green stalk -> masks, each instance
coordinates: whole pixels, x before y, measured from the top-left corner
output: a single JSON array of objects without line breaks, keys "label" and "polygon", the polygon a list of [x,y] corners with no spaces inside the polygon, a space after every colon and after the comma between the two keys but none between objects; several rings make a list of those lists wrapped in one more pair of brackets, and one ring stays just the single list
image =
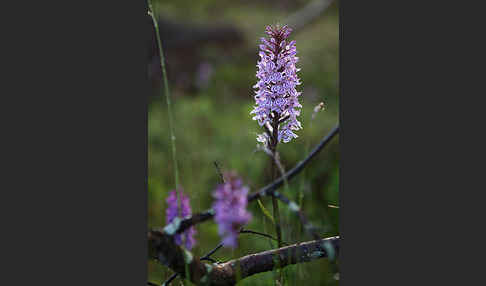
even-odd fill
[{"label": "green stalk", "polygon": [[171,136],[170,140],[172,149],[172,158],[174,167],[175,179],[175,187],[177,194],[177,198],[178,212],[181,217],[181,203],[179,185],[179,177],[177,161],[176,154],[176,138],[174,132],[174,127],[170,95],[165,64],[165,60],[159,31],[158,23],[156,19],[154,14],[151,0],[147,0],[149,10],[148,12],[149,16],[151,16],[155,30],[156,37],[159,50],[160,57],[160,61],[162,72],[162,76],[164,84],[165,89],[165,93],[168,111],[169,123],[170,136]]},{"label": "green stalk", "polygon": [[[273,130],[271,135],[270,150],[272,152],[271,165],[271,178],[273,182],[278,176],[277,162],[276,162],[278,138],[278,127],[279,123],[278,122],[279,116],[275,116],[273,120],[272,125]],[[277,238],[278,248],[282,248],[282,236],[280,215],[277,197],[273,196],[272,195],[273,216],[275,220],[275,225]],[[278,283],[282,286],[282,270],[278,264],[277,266],[278,270]]]},{"label": "green stalk", "polygon": [[[278,124],[279,126],[278,120],[279,116],[275,116],[272,123],[272,128],[273,128],[271,136],[271,140],[269,148],[272,154],[271,163],[271,177],[272,181],[278,177],[278,173],[277,164],[275,159],[277,155],[278,133]],[[278,201],[273,195],[272,197],[273,211],[273,215],[275,220],[277,240],[278,240],[278,248],[282,247],[282,240],[280,219],[280,215],[278,205]]]},{"label": "green stalk", "polygon": [[[181,217],[181,197],[179,181],[179,175],[177,162],[176,149],[176,139],[174,129],[173,116],[172,111],[172,107],[166,69],[165,64],[165,60],[159,30],[158,23],[155,17],[153,8],[151,0],[147,0],[148,7],[149,9],[148,13],[151,18],[153,23],[157,41],[157,45],[159,50],[160,58],[160,63],[162,72],[162,76],[164,84],[166,101],[167,105],[169,121],[170,139],[172,151],[172,157],[174,168],[175,183],[175,187],[177,195],[178,216]],[[188,264],[185,265],[186,278],[190,277],[189,274]],[[186,240],[183,237],[183,246]]]}]

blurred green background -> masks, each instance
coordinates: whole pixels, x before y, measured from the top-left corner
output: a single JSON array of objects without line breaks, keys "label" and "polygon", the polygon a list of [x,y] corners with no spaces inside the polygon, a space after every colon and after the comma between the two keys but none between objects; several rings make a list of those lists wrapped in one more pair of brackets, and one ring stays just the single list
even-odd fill
[{"label": "blurred green background", "polygon": [[[155,15],[182,25],[179,31],[176,24],[173,33],[163,33],[162,42],[166,53],[175,126],[177,154],[181,185],[190,197],[193,213],[211,208],[211,193],[220,180],[212,162],[217,161],[224,171],[236,170],[253,192],[270,182],[269,173],[270,157],[256,149],[256,134],[263,132],[250,115],[254,103],[252,86],[256,83],[256,66],[259,38],[263,36],[266,24],[283,23],[311,1],[275,1],[165,0],[154,1]],[[309,152],[339,121],[338,86],[339,31],[338,2],[335,2],[315,19],[290,35],[297,43],[302,93],[300,100],[303,107],[300,119],[304,128],[298,131],[299,138],[278,147],[282,162],[287,170],[291,168]],[[339,234],[338,223],[338,210],[327,205],[338,205],[339,159],[339,140],[337,136],[307,167],[304,172],[292,180],[288,190],[281,189],[287,196],[301,203],[311,222],[319,228],[323,237]],[[166,101],[160,83],[160,73],[151,71],[154,85],[154,93],[149,102],[149,135],[148,227],[157,227],[165,225],[166,196],[174,187],[174,170],[172,162]],[[326,258],[312,262],[286,267],[286,285],[295,285],[304,281],[308,285],[338,285]],[[239,238],[240,247],[235,250],[222,249],[212,256],[215,260],[223,261],[277,247],[266,238],[243,233]],[[242,39],[225,42],[221,40],[191,41],[194,36],[188,32],[194,27],[211,29],[227,25],[241,31]],[[197,245],[192,251],[200,257],[216,246],[220,240],[215,222],[209,221],[197,226]],[[310,236],[303,231],[297,219],[289,214],[285,206],[281,205],[284,239],[288,243],[311,240]],[[275,235],[274,228],[255,202],[248,207],[254,217],[246,228]],[[172,274],[171,270],[153,261],[148,261],[149,281],[160,284]],[[237,285],[273,285],[274,272],[254,275],[241,281]],[[311,120],[314,107],[324,101],[327,107]],[[175,46],[177,35],[186,33],[189,40]],[[265,198],[263,203],[271,213],[271,199]],[[172,285],[179,285],[179,278]],[[151,64],[156,66],[156,57]]]}]

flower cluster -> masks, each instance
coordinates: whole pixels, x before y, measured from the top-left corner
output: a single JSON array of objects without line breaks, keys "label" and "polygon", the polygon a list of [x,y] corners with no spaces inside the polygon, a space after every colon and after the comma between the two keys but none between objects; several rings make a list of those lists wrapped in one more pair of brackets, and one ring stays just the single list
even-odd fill
[{"label": "flower cluster", "polygon": [[226,176],[226,183],[219,185],[213,193],[213,197],[217,200],[213,204],[213,208],[215,212],[215,220],[218,225],[219,234],[223,237],[222,242],[224,246],[235,248],[237,245],[237,238],[241,227],[247,223],[251,218],[251,214],[246,210],[247,204],[247,195],[249,191],[248,187],[243,186],[241,179],[237,177],[234,173],[231,173]]},{"label": "flower cluster", "polygon": [[[169,207],[166,210],[166,224],[170,224],[178,215],[177,192],[174,190],[170,192],[170,193],[166,200]],[[175,236],[175,242],[179,245],[181,245],[184,238],[185,247],[190,250],[194,246],[196,242],[193,236],[197,233],[193,225],[182,233]],[[182,189],[180,190],[181,202],[181,217],[183,218],[192,215],[189,198],[184,194]]]},{"label": "flower cluster", "polygon": [[[278,129],[276,142],[282,141],[287,144],[291,139],[299,137],[293,132],[302,128],[301,123],[296,119],[300,114],[301,103],[297,100],[301,93],[296,90],[296,86],[301,84],[297,74],[300,69],[295,68],[295,64],[298,60],[296,48],[294,41],[287,43],[287,39],[292,30],[288,27],[266,26],[266,33],[270,38],[261,38],[260,50],[259,55],[261,58],[257,63],[258,70],[256,74],[258,81],[253,87],[257,89],[255,97],[256,105],[250,114],[255,114],[252,120],[257,120],[260,126],[265,126],[269,130]],[[265,140],[269,140],[269,136],[263,135],[259,135],[257,139],[261,143]]]}]

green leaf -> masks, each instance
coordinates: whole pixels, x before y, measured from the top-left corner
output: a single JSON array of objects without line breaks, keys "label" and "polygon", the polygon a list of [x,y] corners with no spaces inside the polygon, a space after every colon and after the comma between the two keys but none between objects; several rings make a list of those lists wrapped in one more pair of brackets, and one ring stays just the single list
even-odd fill
[{"label": "green leaf", "polygon": [[257,198],[257,202],[260,208],[266,217],[270,219],[273,224],[275,224],[274,218],[273,217],[269,212],[264,206],[260,200],[258,199]]}]

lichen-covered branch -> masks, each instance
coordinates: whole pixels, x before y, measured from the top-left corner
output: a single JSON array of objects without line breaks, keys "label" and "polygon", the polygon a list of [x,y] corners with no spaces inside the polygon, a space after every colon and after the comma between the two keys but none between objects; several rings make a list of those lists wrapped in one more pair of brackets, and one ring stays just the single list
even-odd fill
[{"label": "lichen-covered branch", "polygon": [[188,266],[188,273],[190,273],[189,279],[192,281],[200,281],[203,276],[207,273],[206,266],[199,258],[195,257],[191,252],[180,247],[175,243],[174,236],[166,234],[162,229],[153,230],[148,232],[149,257],[155,259],[164,265],[170,268],[183,277],[185,277],[186,263]]},{"label": "lichen-covered branch", "polygon": [[[272,250],[249,255],[223,263],[210,263],[202,262],[199,258],[188,251],[181,248],[175,244],[173,237],[160,230],[153,230],[148,233],[149,241],[149,255],[163,264],[169,267],[183,277],[186,275],[185,268],[187,262],[190,281],[198,285],[235,285],[238,271],[239,273],[239,278],[242,279],[255,274],[273,270],[276,266],[283,267],[293,264],[301,263],[331,256],[337,256],[339,252],[339,236],[333,237],[295,244],[277,249]],[[239,272],[235,267],[240,267]]]},{"label": "lichen-covered branch", "polygon": [[[333,247],[334,255],[339,252],[339,236],[300,243],[272,250],[249,255],[218,265],[219,268],[224,268],[226,272],[236,272],[235,266],[239,264],[241,268],[241,277],[245,278],[252,275],[273,270],[276,266],[283,267],[294,264],[301,263],[328,257],[329,248],[325,245],[328,241]],[[230,285],[234,284],[234,280],[230,279],[226,285]]]},{"label": "lichen-covered branch", "polygon": [[[200,258],[200,262],[205,260],[213,262],[213,263],[217,261],[211,258],[211,254],[212,255],[218,250],[223,247],[222,243],[219,244],[213,249],[205,255]],[[240,234],[246,234],[244,233],[260,235],[275,240],[277,239],[267,234],[241,228],[243,229],[240,230]],[[178,273],[174,273],[174,274],[162,284],[162,286],[166,286],[170,284],[170,282],[174,280],[178,275]],[[288,244],[286,243],[284,242],[284,244]]]}]

